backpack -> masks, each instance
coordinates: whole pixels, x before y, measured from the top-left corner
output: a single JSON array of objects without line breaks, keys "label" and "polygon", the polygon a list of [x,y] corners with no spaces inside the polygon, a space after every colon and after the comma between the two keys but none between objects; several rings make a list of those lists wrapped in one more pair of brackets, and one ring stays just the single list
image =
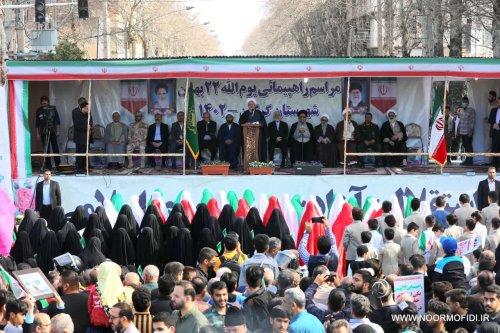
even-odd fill
[{"label": "backpack", "polygon": [[238,261],[240,256],[238,252],[232,259],[226,259],[224,255],[223,255],[219,257],[221,262],[219,268],[226,267],[231,269],[232,271],[233,269],[237,264],[237,266],[241,266]]},{"label": "backpack", "polygon": [[255,293],[246,298],[244,304],[243,309],[249,330],[253,331],[260,328],[264,328],[270,316],[270,312],[268,306],[273,297],[272,293],[264,289],[263,290]]}]

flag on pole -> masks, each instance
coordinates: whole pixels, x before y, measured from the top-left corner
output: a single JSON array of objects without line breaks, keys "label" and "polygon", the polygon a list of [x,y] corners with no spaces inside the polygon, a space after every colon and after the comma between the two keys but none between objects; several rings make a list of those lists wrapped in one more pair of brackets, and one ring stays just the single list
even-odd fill
[{"label": "flag on pole", "polygon": [[195,110],[195,106],[193,89],[192,82],[189,87],[189,95],[187,116],[186,121],[187,119],[186,128],[186,144],[191,154],[195,160],[199,157],[199,146],[198,139],[197,124]]},{"label": "flag on pole", "polygon": [[0,272],[3,277],[8,284],[16,299],[19,299],[27,295],[20,285],[17,280],[10,275],[1,265],[0,268]]},{"label": "flag on pole", "polygon": [[431,133],[429,148],[429,157],[442,167],[446,164],[447,158],[446,144],[446,140],[444,134],[444,119],[442,110],[441,106],[442,100],[441,94],[437,88],[435,92]]}]

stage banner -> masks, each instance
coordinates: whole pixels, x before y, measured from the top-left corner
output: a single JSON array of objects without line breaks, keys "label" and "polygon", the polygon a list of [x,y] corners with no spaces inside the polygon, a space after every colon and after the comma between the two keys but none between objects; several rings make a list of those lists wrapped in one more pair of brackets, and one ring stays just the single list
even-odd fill
[{"label": "stage banner", "polygon": [[148,95],[147,80],[121,80],[121,106],[129,112],[133,114],[148,105]]},{"label": "stage banner", "polygon": [[[253,97],[257,100],[258,109],[262,111],[268,123],[273,121],[273,115],[275,111],[281,111],[284,121],[290,125],[297,121],[297,112],[303,109],[308,111],[308,121],[315,126],[320,123],[320,115],[327,114],[333,126],[341,120],[341,79],[316,79],[302,80],[298,79],[270,80],[240,80],[192,79],[195,100],[196,118],[202,120],[202,114],[207,111],[211,113],[211,118],[220,125],[225,122],[225,115],[229,113],[233,114],[237,123],[240,115],[247,109],[246,98]],[[177,80],[177,110],[184,110],[185,81]]]},{"label": "stage banner", "polygon": [[397,104],[397,78],[371,78],[371,104],[377,108],[381,112],[385,114],[388,110]]}]

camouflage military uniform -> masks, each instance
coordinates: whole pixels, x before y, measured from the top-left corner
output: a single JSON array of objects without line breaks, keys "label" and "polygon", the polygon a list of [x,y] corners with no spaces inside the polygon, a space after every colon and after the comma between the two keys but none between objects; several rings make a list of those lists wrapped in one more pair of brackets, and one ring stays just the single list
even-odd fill
[{"label": "camouflage military uniform", "polygon": [[[134,149],[139,149],[140,154],[144,154],[145,152],[148,127],[146,123],[141,121],[139,122],[135,122],[129,126],[129,130],[127,150],[127,153],[133,153]],[[144,168],[145,164],[145,158],[141,156],[141,168]],[[133,162],[131,156],[129,159],[129,168],[133,168]]]}]

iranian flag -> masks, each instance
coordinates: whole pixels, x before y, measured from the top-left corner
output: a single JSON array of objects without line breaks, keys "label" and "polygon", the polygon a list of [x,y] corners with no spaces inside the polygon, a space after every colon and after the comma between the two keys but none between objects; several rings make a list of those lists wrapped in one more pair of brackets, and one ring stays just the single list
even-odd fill
[{"label": "iranian flag", "polygon": [[120,103],[123,108],[127,109],[130,113],[134,114],[141,109],[146,106],[148,102],[147,83],[145,80],[125,80],[121,82],[121,99]]},{"label": "iranian flag", "polygon": [[429,157],[442,167],[446,164],[447,158],[446,144],[446,140],[444,134],[444,118],[441,106],[442,98],[440,93],[438,89],[436,89],[435,93],[433,110],[433,114],[431,132],[429,148]]},{"label": "iranian flag", "polygon": [[365,202],[363,206],[363,210],[364,214],[362,222],[366,223],[371,219],[377,218],[377,217],[381,216],[383,212],[381,206],[377,200],[377,199],[372,196],[368,196],[365,200]]},{"label": "iranian flag", "polygon": [[370,92],[371,96],[371,104],[381,112],[385,113],[391,108],[396,105],[397,101],[397,78],[381,78],[375,79],[374,77],[371,81],[371,88]]},{"label": "iranian flag", "polygon": [[15,278],[13,278],[0,264],[0,272],[3,277],[8,284],[13,294],[16,299],[19,299],[27,295],[18,282]]}]

